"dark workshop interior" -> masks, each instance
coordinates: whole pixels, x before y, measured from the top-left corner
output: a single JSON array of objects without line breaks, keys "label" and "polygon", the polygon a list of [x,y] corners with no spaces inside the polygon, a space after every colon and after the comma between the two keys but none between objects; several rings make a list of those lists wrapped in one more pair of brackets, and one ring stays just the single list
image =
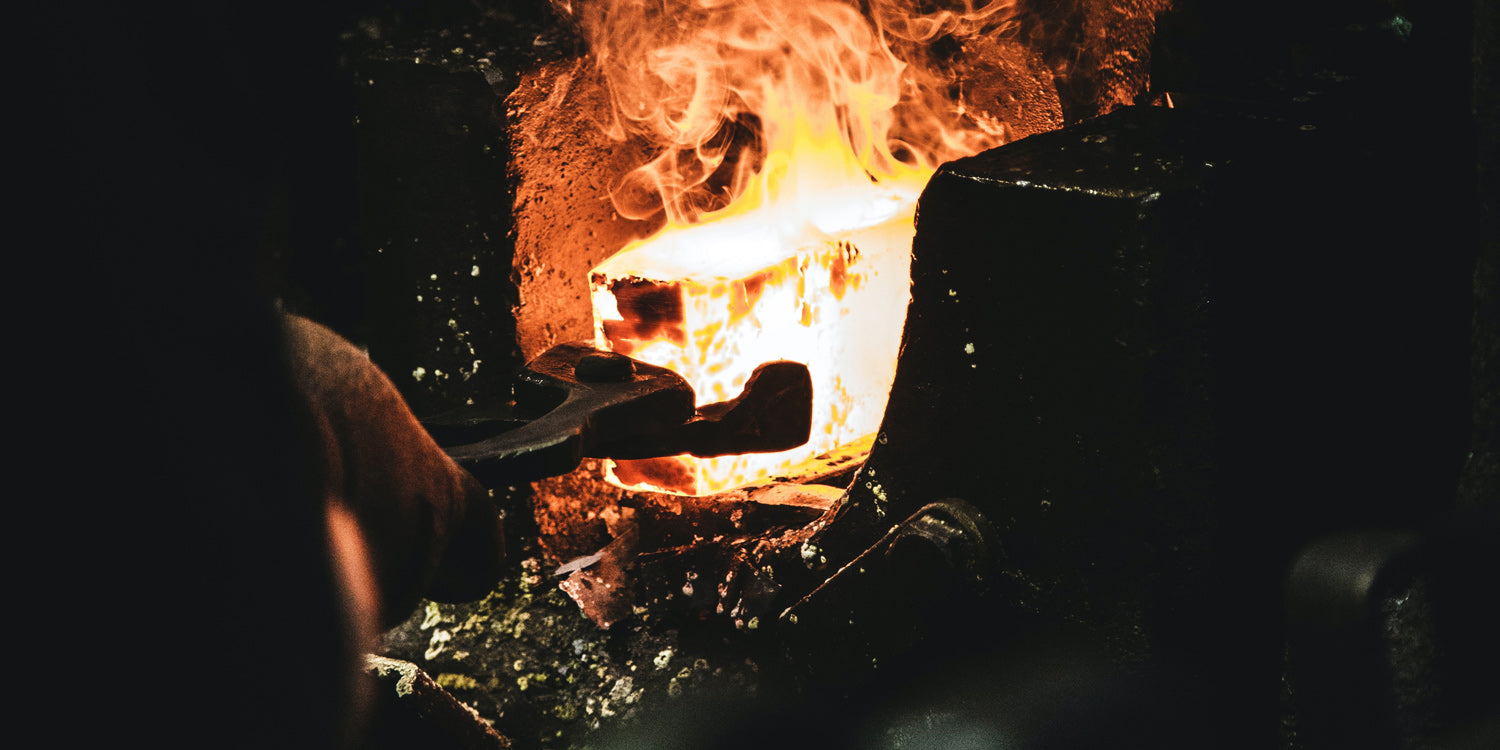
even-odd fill
[{"label": "dark workshop interior", "polygon": [[[44,280],[16,348],[47,364],[23,375],[22,419],[47,477],[43,533],[37,603],[43,647],[22,649],[46,745],[407,748],[1483,748],[1500,744],[1500,558],[1500,202],[1495,180],[1497,16],[1488,1],[866,0],[347,0],[329,5],[201,3],[37,8],[18,28],[36,90],[18,146],[27,250],[18,279]],[[679,62],[641,39],[680,39],[733,12],[773,27],[836,13],[870,22],[891,55],[838,58],[853,70],[882,63],[935,105],[902,103],[856,175],[880,186],[931,160],[917,187],[908,306],[878,431],[745,485],[696,497],[660,491],[706,458],[778,452],[818,437],[819,364],[770,360],[711,405],[680,372],[647,361],[645,340],[690,318],[690,278],[604,277],[600,263],[727,205],[775,161],[775,125],[740,93],[707,103],[715,124],[691,144],[661,145],[691,127],[646,128],[625,105],[681,104],[619,64],[641,58],[670,78]],[[854,233],[829,256],[838,300],[853,299],[876,241]],[[773,293],[765,275],[733,280],[737,319]],[[858,140],[853,105],[835,102],[839,133]],[[640,169],[664,163],[679,171],[644,189]],[[623,320],[597,323],[603,292]]]}]

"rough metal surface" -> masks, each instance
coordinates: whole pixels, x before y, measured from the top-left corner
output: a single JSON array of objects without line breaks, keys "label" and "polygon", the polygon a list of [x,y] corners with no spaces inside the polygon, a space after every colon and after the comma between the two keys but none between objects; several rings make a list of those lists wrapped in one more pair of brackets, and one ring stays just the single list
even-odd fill
[{"label": "rough metal surface", "polygon": [[1054,77],[1063,117],[1069,124],[1109,112],[1118,107],[1137,103],[1151,89],[1152,53],[1157,15],[1175,4],[1170,0],[1019,0],[1016,11],[1018,40],[1039,55]]},{"label": "rough metal surface", "polygon": [[619,177],[650,158],[642,143],[612,141],[606,134],[610,101],[589,57],[551,62],[524,74],[505,102],[509,151],[513,154],[508,173],[515,191],[513,204],[515,253],[511,273],[518,295],[514,308],[517,343],[526,360],[558,343],[589,339],[593,336],[588,272],[631,240],[647,236],[660,228],[660,222],[631,221],[616,214],[609,195]]},{"label": "rough metal surface", "polygon": [[565,475],[544,479],[533,483],[534,493],[531,509],[539,530],[538,543],[552,561],[559,563],[595,552],[609,542],[622,514],[621,502],[628,492],[603,482],[603,469],[599,460],[585,459],[575,471]]},{"label": "rough metal surface", "polygon": [[1038,53],[1015,41],[978,37],[965,42],[962,53],[968,62],[962,81],[964,101],[981,113],[987,114],[1004,125],[1007,141],[1056,129],[1063,125],[1063,113],[1054,75]]}]

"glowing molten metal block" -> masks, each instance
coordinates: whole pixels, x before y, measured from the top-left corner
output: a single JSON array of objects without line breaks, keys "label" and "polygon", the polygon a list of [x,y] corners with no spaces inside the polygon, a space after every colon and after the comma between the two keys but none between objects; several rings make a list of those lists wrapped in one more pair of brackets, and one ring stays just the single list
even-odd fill
[{"label": "glowing molten metal block", "polygon": [[911,202],[889,197],[863,204],[875,216],[845,217],[841,223],[864,223],[856,228],[809,230],[791,238],[750,215],[671,230],[631,246],[594,269],[591,275],[596,345],[677,371],[694,387],[699,406],[737,396],[756,365],[779,358],[807,364],[813,381],[813,426],[809,443],[791,451],[703,459],[689,456],[613,462],[606,477],[622,486],[704,495],[776,477],[798,463],[876,432],[888,399],[909,297],[910,249],[913,233]]}]

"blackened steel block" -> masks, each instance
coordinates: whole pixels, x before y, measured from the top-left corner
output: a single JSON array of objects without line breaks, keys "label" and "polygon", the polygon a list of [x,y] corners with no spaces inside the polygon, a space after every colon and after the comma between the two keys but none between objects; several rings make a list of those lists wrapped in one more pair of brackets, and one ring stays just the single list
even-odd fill
[{"label": "blackened steel block", "polygon": [[1273,742],[1281,577],[1293,551],[1317,533],[1340,526],[1416,524],[1451,505],[1466,429],[1467,258],[1464,246],[1444,246],[1412,205],[1433,184],[1419,154],[1392,153],[1363,124],[1309,108],[1266,113],[1225,107],[1217,110],[1127,109],[1067,130],[1039,135],[941,168],[920,200],[914,249],[913,293],[893,395],[872,454],[836,514],[804,547],[815,551],[812,575],[831,574],[899,520],[933,499],[963,496],[996,524],[1000,579],[1012,582],[999,607],[1086,625],[1126,658],[1160,657],[1189,663],[1236,713],[1223,726],[1262,721],[1244,736]]}]

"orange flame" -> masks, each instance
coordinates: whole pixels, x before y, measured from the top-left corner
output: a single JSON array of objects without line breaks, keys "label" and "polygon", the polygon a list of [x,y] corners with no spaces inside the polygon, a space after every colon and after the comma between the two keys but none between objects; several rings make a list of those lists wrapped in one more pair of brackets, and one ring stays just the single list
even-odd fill
[{"label": "orange flame", "polygon": [[617,479],[641,486],[703,494],[767,478],[802,460],[876,431],[892,381],[909,289],[910,248],[915,199],[938,164],[1000,143],[1001,127],[970,115],[950,89],[955,75],[931,49],[933,40],[956,33],[1004,33],[1014,0],[919,13],[906,0],[869,0],[867,14],[841,0],[619,0],[585,5],[575,11],[612,93],[612,134],[647,138],[661,148],[657,158],[626,175],[611,195],[620,214],[640,219],[664,210],[667,226],[655,236],[629,246],[592,272],[597,344],[682,373],[705,403],[733,398],[756,365],[774,358],[807,362],[814,379],[814,435],[807,447],[778,454],[624,465],[615,470]]}]

